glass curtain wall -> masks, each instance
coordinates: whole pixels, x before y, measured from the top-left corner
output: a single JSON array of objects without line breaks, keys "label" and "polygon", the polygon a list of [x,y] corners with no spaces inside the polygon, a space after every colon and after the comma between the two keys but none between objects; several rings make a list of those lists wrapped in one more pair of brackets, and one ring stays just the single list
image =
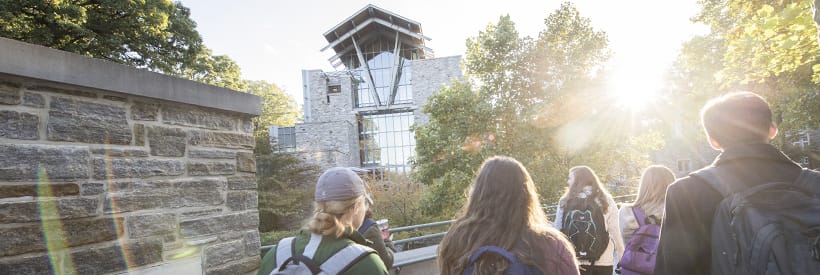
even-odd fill
[{"label": "glass curtain wall", "polygon": [[415,141],[409,127],[413,124],[413,111],[400,112],[366,115],[361,115],[359,120],[360,138],[360,145],[362,166],[368,168],[381,168],[385,170],[384,172],[404,174],[408,173],[411,168],[409,163],[409,159],[413,154],[415,145]]},{"label": "glass curtain wall", "polygon": [[[393,66],[396,58],[393,52],[394,43],[390,43],[384,39],[379,39],[371,43],[367,44],[362,50],[364,58],[367,60],[367,66],[370,70],[379,99],[382,106],[388,105],[389,99],[392,93],[390,90],[391,85],[395,80],[393,77]],[[403,56],[414,56],[416,49],[409,49],[407,50],[402,50],[399,59],[398,81],[396,87],[396,91],[394,100],[391,104],[399,104],[412,103],[412,88],[410,84],[412,80],[412,76],[409,67],[408,60]],[[367,75],[364,65],[352,71],[358,81],[356,91],[356,107],[360,108],[377,106],[377,101],[370,91],[370,87],[366,81]]]}]

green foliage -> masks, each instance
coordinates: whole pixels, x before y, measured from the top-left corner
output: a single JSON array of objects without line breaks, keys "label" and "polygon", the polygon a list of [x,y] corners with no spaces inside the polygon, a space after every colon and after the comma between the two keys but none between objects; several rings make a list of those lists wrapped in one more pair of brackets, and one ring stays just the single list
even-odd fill
[{"label": "green foliage", "polygon": [[276,245],[281,239],[297,235],[299,232],[299,230],[287,230],[283,231],[278,231],[260,232],[260,238],[261,246]]},{"label": "green foliage", "polygon": [[321,171],[315,166],[307,165],[300,159],[288,154],[257,155],[257,177],[259,197],[260,231],[265,232],[273,230],[294,230],[299,228],[303,220],[308,217],[312,205],[315,182]]},{"label": "green foliage", "polygon": [[536,39],[520,37],[508,15],[502,16],[497,24],[489,25],[475,37],[468,39],[464,67],[472,82],[457,81],[434,94],[422,111],[430,115],[429,123],[415,128],[417,146],[413,177],[430,188],[423,201],[428,215],[451,216],[464,201],[465,193],[482,161],[492,155],[508,155],[521,161],[529,170],[545,203],[553,202],[564,187],[568,168],[577,165],[589,165],[596,169],[603,180],[614,180],[616,176],[633,174],[646,163],[647,152],[660,146],[659,133],[634,129],[630,114],[612,107],[603,91],[602,77],[597,72],[609,55],[605,32],[593,30],[589,20],[581,16],[572,4],[565,3],[545,19],[545,28]]},{"label": "green foliage", "polygon": [[268,126],[293,126],[300,118],[300,112],[298,104],[277,85],[264,81],[254,81],[248,80],[246,83],[248,93],[259,96],[261,100],[262,110],[262,114],[254,119],[254,134],[256,142],[255,153],[258,155],[271,153],[270,141],[268,130]]},{"label": "green foliage", "polygon": [[165,0],[121,1],[85,1],[75,0],[53,1],[31,0],[0,0],[0,36],[133,66],[241,91],[245,89],[238,66],[228,56],[212,56],[211,51],[203,45],[201,36],[196,30],[196,24],[190,17],[190,10],[181,4]]}]

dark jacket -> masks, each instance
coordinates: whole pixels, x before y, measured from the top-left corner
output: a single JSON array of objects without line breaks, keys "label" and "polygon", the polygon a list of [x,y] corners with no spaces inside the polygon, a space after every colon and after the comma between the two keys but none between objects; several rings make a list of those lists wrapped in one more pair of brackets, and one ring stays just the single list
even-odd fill
[{"label": "dark jacket", "polygon": [[391,270],[393,266],[394,256],[395,247],[393,245],[391,240],[384,240],[379,225],[374,222],[370,227],[365,230],[363,236],[368,242],[367,246],[373,248],[377,253],[385,265],[388,270]]},{"label": "dark jacket", "polygon": [[[701,179],[690,175],[680,179],[668,187],[666,198],[665,217],[662,226],[655,270],[655,274],[709,274],[711,270],[711,230],[715,211],[722,198],[720,194]],[[725,149],[715,160],[712,165],[735,175],[746,188],[770,182],[794,182],[801,171],[801,167],[792,161],[780,151],[771,145],[761,143],[740,145]]]}]

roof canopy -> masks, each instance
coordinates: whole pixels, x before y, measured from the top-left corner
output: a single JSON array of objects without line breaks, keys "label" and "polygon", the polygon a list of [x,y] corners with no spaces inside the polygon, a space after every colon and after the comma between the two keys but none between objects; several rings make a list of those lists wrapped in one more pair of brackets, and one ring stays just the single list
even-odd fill
[{"label": "roof canopy", "polygon": [[422,34],[422,29],[419,23],[368,3],[368,5],[340,23],[330,30],[324,33],[325,37],[329,44],[321,49],[323,51],[331,48],[337,53],[328,60],[336,67],[345,64],[351,64],[348,59],[355,58],[356,52],[354,40],[361,49],[370,42],[385,39],[392,41],[398,38],[402,45],[402,49],[418,49],[417,54],[419,59],[433,57],[433,51],[423,44],[431,39]]}]

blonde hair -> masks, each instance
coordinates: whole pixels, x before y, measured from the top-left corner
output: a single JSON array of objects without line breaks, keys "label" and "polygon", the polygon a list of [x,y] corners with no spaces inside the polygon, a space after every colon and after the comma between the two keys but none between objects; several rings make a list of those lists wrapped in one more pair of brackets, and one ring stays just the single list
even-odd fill
[{"label": "blonde hair", "polygon": [[657,213],[662,211],[665,201],[666,190],[671,183],[675,181],[675,174],[668,168],[661,165],[653,165],[646,168],[642,175],[638,194],[634,203],[633,202],[633,207],[637,207],[642,209],[647,213]]},{"label": "blonde hair", "polygon": [[334,201],[314,202],[314,210],[313,215],[308,224],[308,228],[311,232],[325,236],[332,236],[339,238],[343,236],[347,230],[355,230],[353,223],[357,213],[367,208],[364,195],[355,198],[341,201]]}]

